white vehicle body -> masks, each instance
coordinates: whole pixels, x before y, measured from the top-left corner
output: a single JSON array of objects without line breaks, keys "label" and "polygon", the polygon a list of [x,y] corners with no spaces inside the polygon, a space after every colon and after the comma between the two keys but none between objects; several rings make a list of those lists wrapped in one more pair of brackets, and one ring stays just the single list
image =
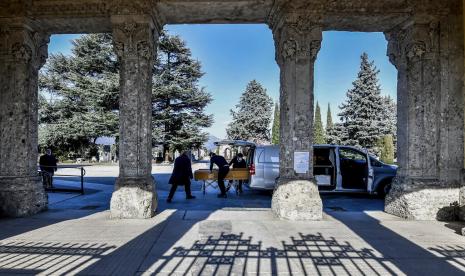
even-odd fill
[{"label": "white vehicle body", "polygon": [[[328,145],[314,145],[314,174],[315,180],[320,190],[324,191],[345,192],[352,192],[385,193],[385,186],[390,185],[394,176],[395,176],[397,167],[388,165],[376,160],[365,151],[350,146]],[[275,187],[277,178],[279,177],[279,146],[276,145],[262,146],[251,147],[248,154],[248,162],[251,173],[247,186],[252,189],[273,190]]]},{"label": "white vehicle body", "polygon": [[[314,179],[320,190],[324,191],[345,192],[362,192],[386,194],[392,181],[396,174],[397,167],[385,164],[377,160],[374,156],[370,156],[368,151],[349,146],[333,145],[314,145],[313,149],[314,153],[313,157]],[[226,140],[214,143],[218,146],[228,146],[235,148],[235,152],[243,152],[249,168],[250,174],[249,180],[245,183],[250,189],[271,190],[275,188],[277,178],[279,177],[279,160],[280,150],[278,145],[259,145],[246,141]]]}]

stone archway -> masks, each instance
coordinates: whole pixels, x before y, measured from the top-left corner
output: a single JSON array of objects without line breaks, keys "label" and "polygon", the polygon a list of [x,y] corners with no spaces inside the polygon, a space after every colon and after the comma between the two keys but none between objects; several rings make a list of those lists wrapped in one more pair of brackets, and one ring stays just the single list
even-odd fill
[{"label": "stone archway", "polygon": [[[449,217],[449,206],[459,201],[459,189],[463,164],[463,44],[462,1],[398,0],[373,1],[279,0],[250,0],[236,1],[120,0],[116,1],[86,0],[71,3],[51,0],[37,1],[4,0],[0,5],[0,213],[12,216],[23,216],[35,213],[46,207],[46,198],[36,174],[37,144],[37,72],[45,60],[48,37],[53,33],[113,32],[115,39],[115,48],[122,67],[120,79],[121,106],[120,149],[121,153],[120,172],[112,199],[111,208],[112,216],[119,218],[147,218],[153,216],[157,201],[150,165],[150,72],[156,47],[156,39],[164,24],[189,23],[268,23],[273,32],[276,46],[276,58],[281,70],[281,153],[279,185],[273,199],[273,210],[280,217],[287,219],[321,219],[321,200],[313,181],[312,146],[313,130],[308,122],[313,122],[313,66],[321,41],[321,32],[325,30],[374,31],[385,32],[389,41],[389,56],[399,71],[399,132],[400,172],[386,205],[386,211],[403,217],[415,219],[440,219]],[[303,170],[295,171],[294,163],[297,156],[305,156]]]}]

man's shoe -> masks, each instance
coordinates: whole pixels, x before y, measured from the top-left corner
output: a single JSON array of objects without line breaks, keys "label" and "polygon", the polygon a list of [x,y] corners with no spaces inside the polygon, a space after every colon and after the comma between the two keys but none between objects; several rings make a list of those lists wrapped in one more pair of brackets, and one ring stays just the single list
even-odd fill
[{"label": "man's shoe", "polygon": [[191,195],[189,196],[187,196],[186,199],[195,199],[196,197]]},{"label": "man's shoe", "polygon": [[171,198],[167,198],[166,202],[167,200],[167,203],[171,203],[172,201],[172,199]]},{"label": "man's shoe", "polygon": [[217,197],[220,198],[227,198],[227,195],[225,194],[218,194]]}]

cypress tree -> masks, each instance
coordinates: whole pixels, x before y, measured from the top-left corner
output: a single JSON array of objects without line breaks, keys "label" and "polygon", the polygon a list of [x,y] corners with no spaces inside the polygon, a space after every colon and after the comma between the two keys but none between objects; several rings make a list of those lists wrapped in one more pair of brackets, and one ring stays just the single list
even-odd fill
[{"label": "cypress tree", "polygon": [[321,113],[320,108],[318,103],[317,101],[316,106],[314,120],[314,126],[313,124],[314,130],[314,144],[323,144],[326,142],[325,135],[321,118]]},{"label": "cypress tree", "polygon": [[279,104],[277,103],[275,103],[273,120],[272,131],[272,144],[279,144],[279,140],[280,122],[280,111]]},{"label": "cypress tree", "polygon": [[326,125],[326,129],[327,131],[333,127],[332,117],[330,105],[328,102],[327,116]]},{"label": "cypress tree", "polygon": [[226,131],[229,139],[240,140],[246,140],[258,143],[269,143],[271,139],[269,127],[271,120],[272,107],[273,103],[271,98],[267,95],[266,90],[262,85],[255,80],[252,80],[247,86],[245,91],[241,96],[239,104],[236,105],[236,111],[231,110],[232,121],[228,126]]}]

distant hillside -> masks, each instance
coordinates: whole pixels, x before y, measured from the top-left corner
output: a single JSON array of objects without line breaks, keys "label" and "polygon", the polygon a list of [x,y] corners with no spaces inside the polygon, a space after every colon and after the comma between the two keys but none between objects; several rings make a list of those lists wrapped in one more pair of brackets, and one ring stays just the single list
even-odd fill
[{"label": "distant hillside", "polygon": [[223,140],[210,134],[208,137],[208,141],[203,145],[206,149],[210,151],[215,149],[217,147],[213,143],[221,140]]}]

